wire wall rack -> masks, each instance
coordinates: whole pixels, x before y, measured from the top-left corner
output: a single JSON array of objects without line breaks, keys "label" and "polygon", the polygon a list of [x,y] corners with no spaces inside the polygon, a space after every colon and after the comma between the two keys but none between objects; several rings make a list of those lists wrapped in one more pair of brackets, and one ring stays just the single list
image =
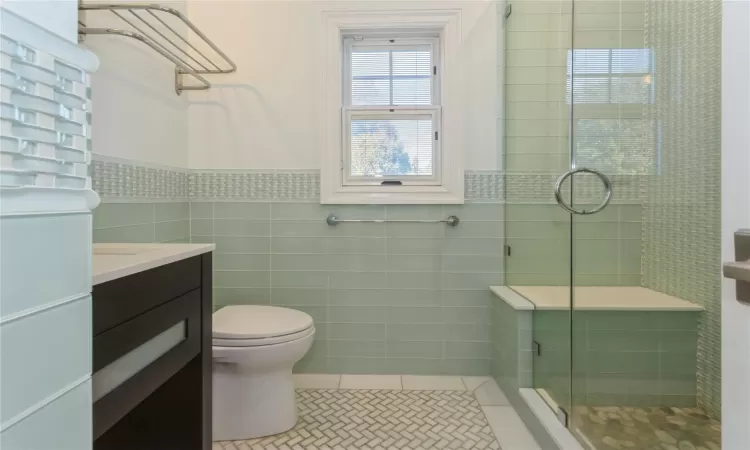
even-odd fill
[{"label": "wire wall rack", "polygon": [[[237,70],[236,65],[225,53],[182,13],[176,9],[156,4],[142,4],[138,3],[118,4],[79,3],[78,40],[82,41],[89,35],[115,35],[134,39],[144,44],[175,65],[175,92],[179,95],[186,90],[208,90],[212,85],[204,75],[233,73]],[[109,13],[118,19],[118,27],[91,27],[87,25],[89,17],[87,13]],[[184,82],[186,77],[192,78],[191,82]],[[191,40],[191,35],[197,38]]]}]

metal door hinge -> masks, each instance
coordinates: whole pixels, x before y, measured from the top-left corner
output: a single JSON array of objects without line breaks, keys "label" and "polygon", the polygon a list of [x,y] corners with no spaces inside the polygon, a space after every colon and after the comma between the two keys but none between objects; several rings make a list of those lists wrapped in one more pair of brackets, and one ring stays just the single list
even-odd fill
[{"label": "metal door hinge", "polygon": [[558,419],[563,425],[563,426],[568,427],[568,414],[565,410],[564,408],[560,407],[559,406],[556,414]]},{"label": "metal door hinge", "polygon": [[507,19],[512,13],[512,4],[508,4],[505,8],[505,18]]},{"label": "metal door hinge", "polygon": [[510,257],[511,255],[512,257],[512,249],[510,245],[505,245],[506,255]]},{"label": "metal door hinge", "polygon": [[533,341],[532,344],[532,350],[536,355],[537,356],[541,356],[541,351],[542,353],[541,346],[537,341]]}]

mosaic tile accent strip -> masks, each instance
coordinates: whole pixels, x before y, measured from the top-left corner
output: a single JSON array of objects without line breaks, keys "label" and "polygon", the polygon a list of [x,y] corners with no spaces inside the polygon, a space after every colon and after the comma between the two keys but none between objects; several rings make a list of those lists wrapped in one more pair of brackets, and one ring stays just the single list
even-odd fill
[{"label": "mosaic tile accent strip", "polygon": [[[103,199],[163,199],[224,200],[318,202],[320,197],[320,175],[317,170],[299,171],[193,172],[152,168],[140,165],[96,160],[93,164],[92,174],[94,188]],[[503,172],[479,172],[467,171],[465,177],[466,201],[491,203],[502,202],[504,189]]]},{"label": "mosaic tile accent strip", "polygon": [[[712,417],[720,417],[721,381],[721,319],[720,280],[721,130],[721,2],[717,0],[694,2],[666,2],[651,0],[646,3],[646,48],[652,48],[659,72],[655,82],[655,103],[646,107],[645,113],[650,120],[661,123],[661,174],[650,182],[643,211],[642,276],[644,286],[702,305],[706,309],[699,327],[698,360],[698,402]],[[680,96],[674,96],[676,79],[680,84]]]},{"label": "mosaic tile accent strip", "polygon": [[465,200],[475,202],[499,202],[504,199],[505,181],[503,172],[497,171],[467,171],[464,178],[465,190]]},{"label": "mosaic tile accent strip", "polygon": [[262,201],[320,201],[320,175],[318,171],[293,172],[275,172],[244,172],[236,173],[214,172],[198,172],[189,174],[189,194],[192,199],[216,199],[229,200],[236,199]]},{"label": "mosaic tile accent strip", "polygon": [[[505,175],[506,181],[506,203],[521,203],[526,204],[533,203],[550,204],[555,203],[554,192],[555,183],[561,174],[513,174],[509,173]],[[645,189],[648,182],[649,176],[637,175],[610,175],[610,179],[613,185],[613,196],[611,202],[615,204],[620,203],[641,203],[645,196]],[[592,175],[583,175],[576,177],[574,191],[576,204],[598,204],[603,199],[604,189],[601,181]],[[569,200],[569,180],[564,186],[563,191],[568,202]]]},{"label": "mosaic tile accent strip", "polygon": [[30,186],[70,189],[85,189],[91,187],[88,175],[88,164],[90,160],[90,104],[88,88],[88,76],[86,72],[37,49],[33,49],[4,35],[0,35],[0,130],[0,185],[13,187]]},{"label": "mosaic tile accent strip", "polygon": [[214,449],[233,450],[245,449],[262,450],[293,449],[305,450],[320,449],[334,449],[367,450],[396,448],[401,450],[432,449],[501,449],[474,395],[467,391],[419,391],[331,390],[298,389],[297,394],[299,420],[296,426],[288,432],[268,437],[243,441],[230,441],[214,443]]},{"label": "mosaic tile accent strip", "polygon": [[678,449],[692,449],[721,450],[721,424],[708,416],[699,408],[666,408],[594,407],[578,406],[574,408],[573,425],[577,434],[581,435],[597,449],[628,449],[651,450]]},{"label": "mosaic tile accent strip", "polygon": [[151,200],[166,199],[172,200],[188,198],[188,174],[184,171],[155,168],[115,162],[93,161],[92,168],[93,189],[105,200],[110,199],[147,199]]}]

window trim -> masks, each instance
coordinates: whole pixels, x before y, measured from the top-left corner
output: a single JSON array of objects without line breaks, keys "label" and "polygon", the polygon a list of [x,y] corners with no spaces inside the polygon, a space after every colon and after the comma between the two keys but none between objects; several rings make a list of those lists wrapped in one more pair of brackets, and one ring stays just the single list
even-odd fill
[{"label": "window trim", "polygon": [[[325,57],[320,75],[323,110],[321,116],[321,204],[464,204],[464,148],[468,139],[464,129],[463,72],[459,52],[461,41],[461,11],[457,9],[442,10],[358,11],[335,11],[323,13],[322,41]],[[442,147],[440,167],[442,185],[406,185],[400,186],[344,185],[342,168],[343,124],[342,116],[344,108],[342,82],[344,74],[344,37],[358,33],[387,36],[395,33],[412,36],[427,34],[440,36],[438,50],[439,54],[438,73],[441,78],[439,95],[441,100],[440,110],[441,124],[438,137]]]}]

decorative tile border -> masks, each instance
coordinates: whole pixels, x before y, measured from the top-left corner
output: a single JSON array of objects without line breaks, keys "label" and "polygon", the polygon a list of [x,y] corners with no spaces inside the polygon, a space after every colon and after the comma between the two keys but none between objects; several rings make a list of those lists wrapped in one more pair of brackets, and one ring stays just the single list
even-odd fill
[{"label": "decorative tile border", "polygon": [[[130,199],[137,200],[218,200],[318,202],[320,194],[320,175],[318,170],[305,170],[189,171],[181,169],[160,167],[148,167],[129,162],[104,160],[94,160],[92,176],[95,189],[105,201]],[[467,202],[486,203],[533,203],[554,204],[553,188],[558,176],[554,174],[505,174],[500,171],[466,171],[465,176],[465,198]],[[641,203],[645,197],[650,176],[614,175],[611,179],[615,188],[612,203]],[[602,197],[603,191],[600,181],[592,177],[588,177],[576,184],[576,203],[598,203]]]},{"label": "decorative tile border", "polygon": [[[559,175],[553,174],[515,174],[509,173],[505,175],[506,181],[506,203],[536,203],[551,204],[555,203],[554,192],[554,187]],[[613,185],[613,192],[612,203],[641,203],[645,197],[649,176],[643,175],[614,175],[609,177]],[[604,191],[601,181],[590,175],[575,182],[575,203],[582,204],[597,204],[603,199]],[[569,201],[569,193],[563,192],[564,197]],[[566,186],[570,186],[566,181]]]},{"label": "decorative tile border", "polygon": [[101,196],[104,201],[121,199],[136,200],[188,200],[188,172],[176,169],[149,167],[119,162],[95,160],[92,165],[92,173],[93,189]]},{"label": "decorative tile border", "polygon": [[279,171],[267,172],[239,172],[235,173],[221,172],[197,172],[189,174],[189,195],[191,199],[200,199],[209,200],[213,199],[267,201],[292,201],[311,202],[318,201],[320,197],[320,175],[318,170],[307,171],[283,172]]},{"label": "decorative tile border", "polygon": [[504,198],[505,182],[505,177],[502,171],[466,171],[464,176],[465,192],[465,200],[472,202],[476,202],[495,203],[502,202]]},{"label": "decorative tile border", "polygon": [[[260,171],[189,171],[175,168],[159,167],[150,167],[128,161],[96,156],[92,166],[93,187],[105,201],[132,201],[193,200],[218,200],[318,202],[320,197],[320,174],[318,170]],[[467,171],[465,178],[466,200],[473,202],[503,202],[504,178],[501,172],[481,172]]]}]

